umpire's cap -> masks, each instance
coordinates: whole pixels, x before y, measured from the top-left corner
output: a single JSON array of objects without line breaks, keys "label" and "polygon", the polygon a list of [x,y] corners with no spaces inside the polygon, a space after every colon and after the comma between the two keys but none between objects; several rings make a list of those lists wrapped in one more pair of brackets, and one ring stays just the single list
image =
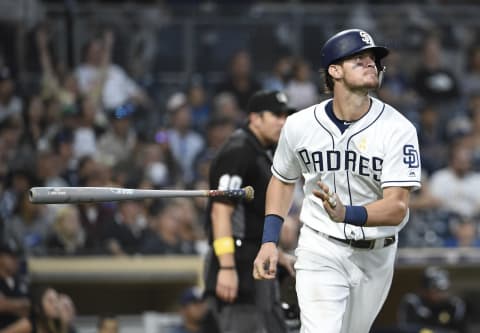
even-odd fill
[{"label": "umpire's cap", "polygon": [[438,267],[430,266],[425,269],[423,273],[423,279],[422,284],[425,289],[433,289],[437,290],[444,291],[448,290],[450,286],[450,282],[449,275],[447,271]]},{"label": "umpire's cap", "polygon": [[288,101],[286,94],[282,92],[278,91],[267,91],[263,90],[255,93],[249,100],[247,107],[248,112],[258,112],[269,111],[275,114],[288,114],[293,113],[293,109],[288,107],[287,103]]},{"label": "umpire's cap", "polygon": [[359,29],[349,29],[340,32],[329,38],[322,48],[321,53],[321,64],[324,69],[326,69],[333,63],[347,57],[366,50],[371,50],[375,53],[376,62],[379,62],[380,60],[388,55],[389,51],[386,47],[376,45],[370,34],[363,30]]}]

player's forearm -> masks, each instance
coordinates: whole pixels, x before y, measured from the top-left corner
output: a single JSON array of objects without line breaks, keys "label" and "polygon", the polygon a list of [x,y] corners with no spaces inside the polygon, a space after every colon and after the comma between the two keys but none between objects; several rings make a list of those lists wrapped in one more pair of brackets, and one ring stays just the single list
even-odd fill
[{"label": "player's forearm", "polygon": [[408,211],[409,193],[409,189],[396,188],[384,189],[384,198],[374,202],[366,206],[368,217],[366,226],[395,226],[400,224],[403,220]]},{"label": "player's forearm", "polygon": [[284,218],[286,217],[290,208],[293,198],[295,183],[285,183],[281,181],[276,177],[272,176],[269,183],[267,190],[266,197],[266,208],[265,215],[274,214],[280,216]]},{"label": "player's forearm", "polygon": [[[234,211],[234,207],[226,204],[220,203],[213,203],[211,213],[212,228],[213,236],[213,240],[225,240],[232,237],[232,230],[231,217]],[[224,253],[220,255],[217,255],[218,261],[219,259],[220,266],[234,266],[235,262],[233,252],[229,253]]]}]

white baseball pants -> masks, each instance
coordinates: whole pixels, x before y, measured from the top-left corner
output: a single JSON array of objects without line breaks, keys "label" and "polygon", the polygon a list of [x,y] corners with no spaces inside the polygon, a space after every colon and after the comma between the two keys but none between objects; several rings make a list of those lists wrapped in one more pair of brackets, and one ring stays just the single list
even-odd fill
[{"label": "white baseball pants", "polygon": [[397,243],[380,249],[357,249],[333,240],[328,239],[304,225],[301,230],[298,246],[295,253],[297,257],[296,267],[296,289],[301,315],[301,328],[300,333],[368,333],[374,321],[385,301],[390,288],[393,275]]}]

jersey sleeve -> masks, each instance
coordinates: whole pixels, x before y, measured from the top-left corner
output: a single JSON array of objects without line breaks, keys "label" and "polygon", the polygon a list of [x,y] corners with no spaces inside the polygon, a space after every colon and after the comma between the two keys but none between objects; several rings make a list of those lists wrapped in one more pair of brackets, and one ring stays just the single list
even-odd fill
[{"label": "jersey sleeve", "polygon": [[389,132],[393,134],[386,140],[384,148],[385,150],[385,155],[383,163],[381,182],[382,188],[394,186],[401,187],[411,187],[413,191],[421,188],[421,164],[419,147],[417,133],[414,127],[411,123],[406,123],[407,126],[398,126]]},{"label": "jersey sleeve", "polygon": [[293,183],[297,181],[301,176],[302,172],[296,157],[295,151],[292,145],[293,141],[289,134],[289,130],[293,124],[289,122],[289,118],[282,129],[280,137],[274,156],[273,163],[271,169],[273,175],[280,180],[287,183]]},{"label": "jersey sleeve", "polygon": [[[253,165],[249,157],[252,154],[247,154],[245,150],[239,148],[222,150],[214,160],[210,168],[210,177],[209,181],[211,189],[229,190],[230,189],[239,189],[242,187],[249,165]],[[211,197],[212,201],[236,204],[238,199],[226,197]]]}]

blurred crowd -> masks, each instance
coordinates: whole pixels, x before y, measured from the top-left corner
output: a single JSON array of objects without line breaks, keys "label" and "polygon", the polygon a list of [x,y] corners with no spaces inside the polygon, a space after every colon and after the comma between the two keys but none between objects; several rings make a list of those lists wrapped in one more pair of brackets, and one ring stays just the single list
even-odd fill
[{"label": "blurred crowd", "polygon": [[[25,256],[63,255],[202,254],[206,250],[203,226],[205,198],[189,199],[185,198],[67,205],[34,205],[29,202],[28,189],[34,186],[112,186],[145,189],[207,189],[209,163],[228,135],[245,123],[247,98],[260,89],[278,89],[286,92],[291,107],[299,110],[327,98],[321,76],[307,59],[283,52],[270,61],[271,71],[261,75],[255,71],[255,60],[248,49],[232,51],[228,65],[219,81],[213,84],[200,75],[192,74],[179,89],[170,93],[159,103],[126,67],[113,61],[112,53],[117,39],[113,29],[103,28],[83,45],[81,62],[70,68],[51,48],[51,35],[47,24],[40,24],[31,29],[39,68],[37,85],[25,89],[7,62],[0,69],[0,218],[2,239],[15,240]],[[386,61],[387,71],[381,88],[374,94],[397,108],[417,126],[424,170],[423,189],[412,196],[411,220],[400,236],[400,247],[475,247],[480,245],[478,226],[480,217],[480,152],[480,35],[465,48],[457,50],[465,67],[451,66],[447,41],[441,30],[431,27],[423,31],[420,47],[413,55],[394,48]],[[285,248],[294,249],[298,224],[298,204],[293,208],[283,236]]]}]

